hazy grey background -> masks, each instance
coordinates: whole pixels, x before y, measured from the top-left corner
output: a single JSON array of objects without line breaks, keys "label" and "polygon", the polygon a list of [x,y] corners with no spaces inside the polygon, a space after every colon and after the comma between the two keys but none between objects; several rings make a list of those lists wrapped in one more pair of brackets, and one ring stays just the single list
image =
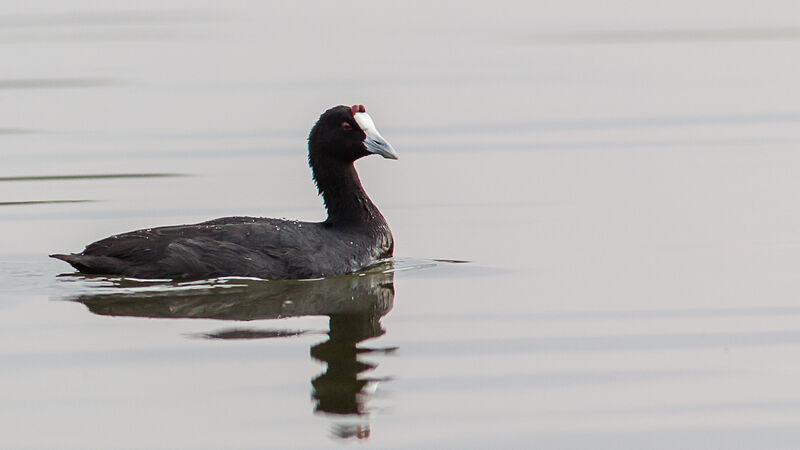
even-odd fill
[{"label": "hazy grey background", "polygon": [[[0,177],[132,173],[178,173],[192,176],[144,179],[0,181],[0,202],[94,200],[90,202],[0,206],[0,446],[11,448],[313,448],[330,445],[330,417],[312,414],[309,380],[324,369],[307,354],[321,336],[219,343],[190,337],[231,325],[209,320],[154,320],[95,316],[66,298],[93,290],[88,283],[55,278],[70,268],[45,254],[79,250],[88,242],[120,231],[242,214],[318,220],[324,216],[305,161],[305,137],[319,114],[331,105],[363,103],[401,157],[398,162],[369,158],[357,163],[364,184],[393,227],[398,257],[470,259],[472,264],[397,272],[394,310],[382,321],[387,333],[368,345],[399,347],[395,354],[369,357],[380,365],[370,376],[391,377],[370,399],[371,445],[381,448],[796,448],[800,438],[800,306],[800,210],[797,203],[800,132],[800,6],[793,1],[553,2],[110,2],[46,1],[0,3]],[[326,330],[325,318],[302,318],[248,325]]]}]

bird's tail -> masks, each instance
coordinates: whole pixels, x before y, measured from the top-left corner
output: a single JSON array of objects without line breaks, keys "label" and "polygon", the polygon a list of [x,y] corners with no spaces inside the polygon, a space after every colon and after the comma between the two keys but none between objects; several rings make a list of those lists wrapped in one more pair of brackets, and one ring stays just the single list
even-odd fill
[{"label": "bird's tail", "polygon": [[80,272],[91,274],[121,274],[123,270],[124,266],[120,260],[114,257],[85,255],[81,254],[51,254],[50,257],[67,262]]}]

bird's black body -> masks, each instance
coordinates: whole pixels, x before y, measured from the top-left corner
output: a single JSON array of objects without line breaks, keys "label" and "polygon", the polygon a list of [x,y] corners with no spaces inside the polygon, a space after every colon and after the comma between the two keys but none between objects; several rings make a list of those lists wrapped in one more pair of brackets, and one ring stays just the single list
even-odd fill
[{"label": "bird's black body", "polygon": [[[309,161],[315,181],[328,211],[328,219],[320,223],[252,217],[226,217],[196,224],[145,229],[112,236],[89,245],[80,254],[50,255],[67,262],[83,273],[117,275],[139,278],[197,279],[226,276],[241,276],[271,279],[301,279],[340,275],[359,271],[393,254],[393,239],[386,221],[364,191],[353,165],[354,161],[373,152],[389,158],[397,158],[394,150],[382,140],[374,127],[362,130],[356,120],[357,107],[339,106],[326,111],[313,128],[309,137]],[[364,140],[368,142],[379,151],[368,151]],[[375,147],[376,141],[387,149]]]}]

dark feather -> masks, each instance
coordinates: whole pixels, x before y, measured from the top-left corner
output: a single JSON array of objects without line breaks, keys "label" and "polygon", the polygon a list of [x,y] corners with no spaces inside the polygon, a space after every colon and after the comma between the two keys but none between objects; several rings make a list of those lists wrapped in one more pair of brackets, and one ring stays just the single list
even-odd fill
[{"label": "dark feather", "polygon": [[[67,262],[81,272],[144,278],[193,279],[226,276],[242,276],[276,279],[314,278],[355,272],[392,255],[393,239],[386,221],[364,191],[353,166],[354,160],[369,154],[363,145],[364,134],[355,123],[348,107],[336,107],[324,113],[312,130],[309,140],[309,159],[315,181],[328,209],[328,220],[318,223],[247,217],[226,217],[191,225],[170,226],[139,230],[112,236],[88,245],[80,254],[55,254],[50,256]],[[339,124],[348,120],[352,122],[352,132],[343,131]]]}]

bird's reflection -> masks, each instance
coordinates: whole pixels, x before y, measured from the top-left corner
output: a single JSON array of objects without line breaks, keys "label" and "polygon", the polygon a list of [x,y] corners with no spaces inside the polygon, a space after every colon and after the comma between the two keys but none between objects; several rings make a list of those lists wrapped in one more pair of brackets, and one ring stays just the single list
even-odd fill
[{"label": "bird's reflection", "polygon": [[[315,411],[346,416],[364,417],[364,401],[375,384],[386,379],[363,377],[363,373],[376,368],[377,364],[361,360],[360,355],[371,352],[379,351],[388,352],[395,349],[375,349],[359,347],[358,344],[368,339],[379,336],[385,333],[380,324],[380,315],[368,313],[364,314],[335,314],[330,316],[329,340],[311,347],[311,355],[318,360],[327,363],[326,371],[312,380],[313,394],[316,403]],[[370,431],[368,421],[357,421],[349,424],[341,423],[334,425],[333,434],[341,438],[368,438]]]},{"label": "bird's reflection", "polygon": [[[310,347],[311,356],[327,365],[325,371],[311,380],[315,412],[331,415],[333,419],[333,437],[366,439],[370,435],[369,416],[364,406],[378,383],[387,379],[369,377],[364,374],[377,367],[376,363],[363,360],[364,355],[379,352],[391,352],[391,348],[369,348],[359,345],[364,341],[385,334],[379,320],[392,309],[394,297],[393,273],[384,266],[363,274],[315,280],[293,281],[227,280],[216,285],[212,283],[144,286],[137,282],[132,288],[129,281],[116,280],[111,288],[72,299],[87,306],[93,313],[111,316],[130,316],[154,318],[203,318],[242,321],[318,315],[329,316],[328,340]],[[234,328],[210,333],[203,336],[215,339],[255,339],[294,336],[306,331]]]}]

